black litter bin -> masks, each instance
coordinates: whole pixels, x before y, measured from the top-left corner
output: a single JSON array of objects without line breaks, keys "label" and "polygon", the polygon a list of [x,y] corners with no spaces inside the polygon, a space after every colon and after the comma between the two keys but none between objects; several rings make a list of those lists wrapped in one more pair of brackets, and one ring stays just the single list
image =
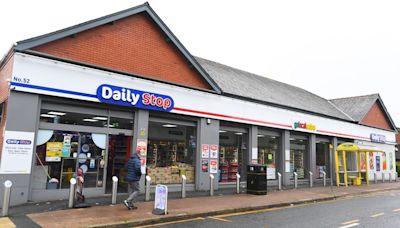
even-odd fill
[{"label": "black litter bin", "polygon": [[267,169],[265,165],[248,165],[247,168],[247,193],[249,194],[262,195],[266,195],[267,193],[267,182],[266,169]]}]

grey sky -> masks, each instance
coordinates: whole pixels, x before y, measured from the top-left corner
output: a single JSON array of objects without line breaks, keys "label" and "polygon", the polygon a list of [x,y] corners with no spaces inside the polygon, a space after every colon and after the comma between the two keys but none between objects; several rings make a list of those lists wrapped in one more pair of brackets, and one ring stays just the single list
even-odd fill
[{"label": "grey sky", "polygon": [[[297,1],[264,1],[204,0],[200,1],[150,0],[149,3],[171,30],[192,54],[300,87],[326,98],[332,98],[379,93],[396,124],[400,127],[400,106],[397,101],[400,66],[400,7],[400,1]],[[15,0],[2,2],[0,9],[1,32],[0,37],[0,54],[4,55],[13,42],[39,35],[135,6],[144,2],[132,0],[104,1],[81,0],[57,1],[44,0],[28,1]]]}]

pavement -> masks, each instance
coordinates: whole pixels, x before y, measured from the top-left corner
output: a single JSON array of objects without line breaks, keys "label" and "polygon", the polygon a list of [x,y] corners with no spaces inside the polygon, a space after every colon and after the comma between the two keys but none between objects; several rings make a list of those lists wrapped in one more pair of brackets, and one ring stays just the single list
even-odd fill
[{"label": "pavement", "polygon": [[[212,197],[203,195],[182,199],[168,199],[168,215],[153,215],[152,212],[154,201],[144,202],[137,202],[138,209],[134,210],[128,210],[124,205],[120,204],[114,205],[102,204],[94,205],[90,208],[72,209],[65,209],[65,202],[62,203],[63,207],[56,210],[46,210],[47,203],[43,205],[37,205],[45,210],[40,212],[29,212],[25,212],[26,219],[31,221],[35,226],[39,227],[131,227],[185,219],[195,218],[201,216],[212,216],[230,213],[288,206],[313,202],[332,200],[349,196],[366,194],[400,189],[400,182],[394,182],[390,183],[383,183],[358,186],[342,187],[319,187],[294,189],[290,190],[268,192],[268,195],[230,194],[217,194]],[[10,219],[14,221],[17,215],[10,209]],[[28,227],[28,223],[22,223],[17,227]],[[20,213],[23,213],[23,207],[20,207]]]}]

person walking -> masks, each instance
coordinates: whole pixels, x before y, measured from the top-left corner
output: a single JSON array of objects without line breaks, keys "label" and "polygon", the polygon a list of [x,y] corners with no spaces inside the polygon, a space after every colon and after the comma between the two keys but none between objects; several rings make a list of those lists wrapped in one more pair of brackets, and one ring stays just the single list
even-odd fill
[{"label": "person walking", "polygon": [[139,182],[142,174],[141,171],[141,164],[139,155],[137,153],[133,154],[132,154],[127,164],[127,174],[125,178],[125,179],[128,183],[130,191],[129,192],[129,197],[123,202],[126,207],[130,210],[133,209],[137,209],[137,207],[132,203],[136,202],[136,199],[139,194],[140,190],[140,186]]}]

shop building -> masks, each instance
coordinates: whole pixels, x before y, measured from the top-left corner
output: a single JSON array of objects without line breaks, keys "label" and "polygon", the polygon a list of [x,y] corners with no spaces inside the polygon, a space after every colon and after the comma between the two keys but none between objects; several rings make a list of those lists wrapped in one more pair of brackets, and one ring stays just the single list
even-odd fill
[{"label": "shop building", "polygon": [[246,165],[255,163],[267,165],[268,185],[276,185],[276,173],[280,172],[283,177],[283,185],[292,185],[294,170],[298,173],[300,180],[307,181],[310,171],[314,173],[313,178],[318,179],[324,170],[330,179],[334,177],[332,153],[339,143],[350,142],[376,144],[387,152],[385,158],[371,155],[371,165],[379,164],[378,172],[395,172],[395,127],[378,94],[367,96],[369,102],[363,103],[355,98],[346,98],[329,101],[302,89],[191,55],[156,14],[147,3],[133,8],[38,37],[18,42],[0,64],[0,98],[2,110],[0,141],[2,145],[0,174],[1,182],[9,178],[14,184],[11,204],[18,204],[26,202],[67,198],[69,181],[79,167],[85,171],[85,196],[97,196],[109,193],[112,175],[119,176],[120,192],[126,191],[125,174],[125,164],[131,153],[140,152],[142,159],[142,172],[150,176],[153,184],[168,184],[171,190],[179,190],[180,175],[186,174],[189,190],[209,190],[209,174],[215,174],[215,188],[234,188],[234,181],[238,172],[242,181],[246,181]]}]

